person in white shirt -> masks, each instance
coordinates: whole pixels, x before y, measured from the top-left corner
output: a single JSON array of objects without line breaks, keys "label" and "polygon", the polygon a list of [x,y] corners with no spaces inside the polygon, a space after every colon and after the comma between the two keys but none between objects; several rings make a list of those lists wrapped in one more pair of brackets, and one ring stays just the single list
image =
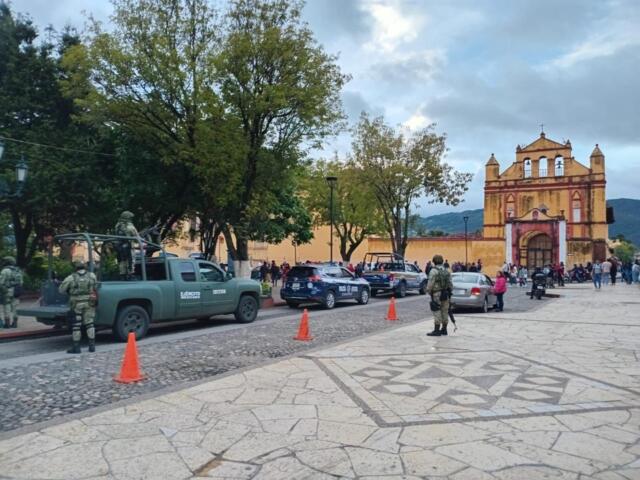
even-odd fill
[{"label": "person in white shirt", "polygon": [[612,263],[608,260],[610,259],[606,259],[602,264],[602,283],[605,285],[609,285]]}]

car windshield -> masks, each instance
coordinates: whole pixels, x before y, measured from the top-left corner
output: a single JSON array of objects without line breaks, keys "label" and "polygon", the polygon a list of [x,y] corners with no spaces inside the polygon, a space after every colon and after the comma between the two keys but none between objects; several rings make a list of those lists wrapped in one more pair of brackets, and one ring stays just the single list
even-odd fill
[{"label": "car windshield", "polygon": [[294,266],[289,272],[287,276],[290,278],[308,278],[317,274],[317,270],[315,267],[301,266]]},{"label": "car windshield", "polygon": [[479,276],[477,274],[463,273],[456,273],[452,275],[452,281],[456,283],[477,283],[478,281]]}]

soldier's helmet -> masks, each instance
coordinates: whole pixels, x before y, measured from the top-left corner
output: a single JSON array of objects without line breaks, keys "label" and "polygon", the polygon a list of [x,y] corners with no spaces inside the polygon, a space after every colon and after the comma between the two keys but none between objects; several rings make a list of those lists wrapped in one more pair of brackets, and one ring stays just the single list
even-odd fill
[{"label": "soldier's helmet", "polygon": [[5,265],[15,265],[16,263],[16,261],[14,257],[11,256],[7,256],[3,258],[3,261]]},{"label": "soldier's helmet", "polygon": [[132,212],[128,211],[123,211],[120,215],[120,219],[122,220],[129,221],[133,220],[134,216],[134,215]]},{"label": "soldier's helmet", "polygon": [[82,260],[74,260],[73,262],[73,266],[74,266],[76,270],[78,270],[86,268],[85,262]]},{"label": "soldier's helmet", "polygon": [[432,260],[435,265],[442,265],[444,262],[442,255],[437,254],[435,254]]}]

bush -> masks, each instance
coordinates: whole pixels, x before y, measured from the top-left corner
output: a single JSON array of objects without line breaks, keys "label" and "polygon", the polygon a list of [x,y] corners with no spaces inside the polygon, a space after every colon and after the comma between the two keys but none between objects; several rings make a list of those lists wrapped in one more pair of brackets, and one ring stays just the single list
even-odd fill
[{"label": "bush", "polygon": [[267,282],[263,282],[262,284],[261,282],[261,295],[264,297],[271,297],[272,295],[272,288],[271,284]]}]

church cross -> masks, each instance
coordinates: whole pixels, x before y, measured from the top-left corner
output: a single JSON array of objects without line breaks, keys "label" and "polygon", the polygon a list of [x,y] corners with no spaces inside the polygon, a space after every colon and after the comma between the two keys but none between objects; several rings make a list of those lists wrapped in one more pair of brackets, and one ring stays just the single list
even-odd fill
[{"label": "church cross", "polygon": [[544,123],[540,124],[541,129],[541,133],[544,133],[544,124],[542,124]]}]

